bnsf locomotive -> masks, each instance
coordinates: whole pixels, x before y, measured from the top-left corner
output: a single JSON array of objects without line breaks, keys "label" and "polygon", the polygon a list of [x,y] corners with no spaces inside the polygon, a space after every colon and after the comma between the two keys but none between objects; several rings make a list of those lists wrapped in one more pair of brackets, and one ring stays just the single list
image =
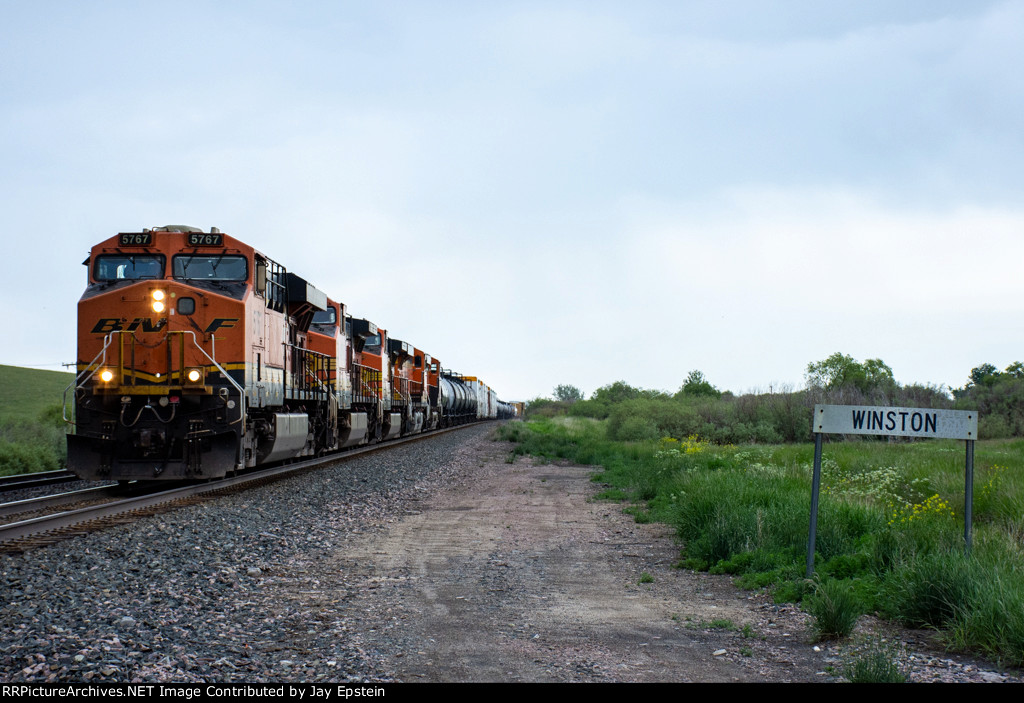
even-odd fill
[{"label": "bnsf locomotive", "polygon": [[68,435],[68,467],[83,479],[146,479],[216,478],[238,469],[296,457],[309,456],[478,419],[508,417],[515,411],[479,380],[442,369],[439,360],[365,319],[352,317],[345,307],[262,253],[214,228],[209,232],[186,226],[168,226],[113,236],[94,247],[88,259],[88,285],[78,307],[78,373],[74,385],[74,433]]}]

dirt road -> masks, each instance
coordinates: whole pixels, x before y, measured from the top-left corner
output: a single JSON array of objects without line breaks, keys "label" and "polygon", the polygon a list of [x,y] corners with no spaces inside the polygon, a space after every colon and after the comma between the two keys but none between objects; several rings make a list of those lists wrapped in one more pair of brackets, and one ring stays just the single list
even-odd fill
[{"label": "dirt road", "polygon": [[735,589],[728,578],[673,569],[679,551],[665,527],[637,524],[615,504],[590,500],[597,489],[586,467],[542,464],[521,458],[514,464],[505,463],[511,445],[482,439],[467,444],[455,460],[462,469],[453,482],[412,505],[408,513],[381,530],[364,535],[325,567],[351,575],[363,571],[366,585],[349,604],[353,619],[347,629],[361,640],[363,649],[399,680],[439,682],[548,681],[666,682],[671,681],[826,681],[827,654],[807,642],[804,616],[792,606],[773,606],[764,598]]}]

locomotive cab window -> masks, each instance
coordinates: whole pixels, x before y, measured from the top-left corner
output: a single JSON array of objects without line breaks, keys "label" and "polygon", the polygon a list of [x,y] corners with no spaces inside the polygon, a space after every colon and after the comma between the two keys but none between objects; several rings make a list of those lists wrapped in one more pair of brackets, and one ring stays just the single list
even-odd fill
[{"label": "locomotive cab window", "polygon": [[382,345],[381,336],[377,334],[365,338],[364,346],[364,350],[373,354],[380,354]]},{"label": "locomotive cab window", "polygon": [[173,259],[173,274],[174,278],[189,280],[193,279],[223,281],[246,281],[248,277],[247,259],[243,256],[235,255],[176,255]]},{"label": "locomotive cab window", "polygon": [[316,330],[325,334],[333,334],[337,319],[335,308],[329,306],[327,310],[314,312],[312,320],[312,324]]},{"label": "locomotive cab window", "polygon": [[97,281],[104,281],[154,279],[164,278],[166,258],[162,255],[143,254],[138,255],[97,255],[94,270],[94,276]]}]

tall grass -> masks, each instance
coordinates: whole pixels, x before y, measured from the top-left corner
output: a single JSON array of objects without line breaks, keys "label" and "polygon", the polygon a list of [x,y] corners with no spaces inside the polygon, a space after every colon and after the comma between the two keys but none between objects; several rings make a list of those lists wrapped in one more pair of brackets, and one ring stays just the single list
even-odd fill
[{"label": "tall grass", "polygon": [[813,594],[806,599],[807,610],[814,616],[814,628],[819,639],[828,639],[845,637],[852,632],[860,615],[863,611],[863,607],[849,585],[839,580],[828,579],[818,583]]},{"label": "tall grass", "polygon": [[[950,441],[914,442],[849,441],[826,445],[816,548],[819,600],[829,581],[842,582],[843,597],[858,604],[853,610],[875,611],[908,625],[940,628],[951,647],[981,652],[1007,664],[1024,665],[1024,555],[1021,544],[1024,519],[1024,441],[991,441],[976,444],[974,551],[965,556],[963,539],[964,445]],[[803,577],[809,518],[812,449],[811,445],[719,446],[691,437],[623,442],[609,438],[613,424],[609,421],[516,423],[505,426],[505,437],[518,442],[515,452],[601,465],[594,478],[613,487],[607,492],[637,504],[636,514],[672,524],[684,545],[682,566],[738,575],[740,586],[772,586],[777,599],[798,600],[812,594]]]}]

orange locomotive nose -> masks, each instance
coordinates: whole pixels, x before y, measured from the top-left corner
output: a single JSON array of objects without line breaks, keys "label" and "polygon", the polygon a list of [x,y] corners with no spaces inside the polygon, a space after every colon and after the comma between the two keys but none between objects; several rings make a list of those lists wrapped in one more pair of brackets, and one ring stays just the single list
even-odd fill
[{"label": "orange locomotive nose", "polygon": [[245,403],[245,319],[246,301],[251,295],[252,250],[218,236],[207,245],[216,249],[188,247],[192,233],[176,227],[133,234],[121,234],[94,247],[89,260],[89,284],[79,304],[79,379],[76,383],[76,433],[69,437],[69,467],[86,478],[215,477],[237,467]]}]

